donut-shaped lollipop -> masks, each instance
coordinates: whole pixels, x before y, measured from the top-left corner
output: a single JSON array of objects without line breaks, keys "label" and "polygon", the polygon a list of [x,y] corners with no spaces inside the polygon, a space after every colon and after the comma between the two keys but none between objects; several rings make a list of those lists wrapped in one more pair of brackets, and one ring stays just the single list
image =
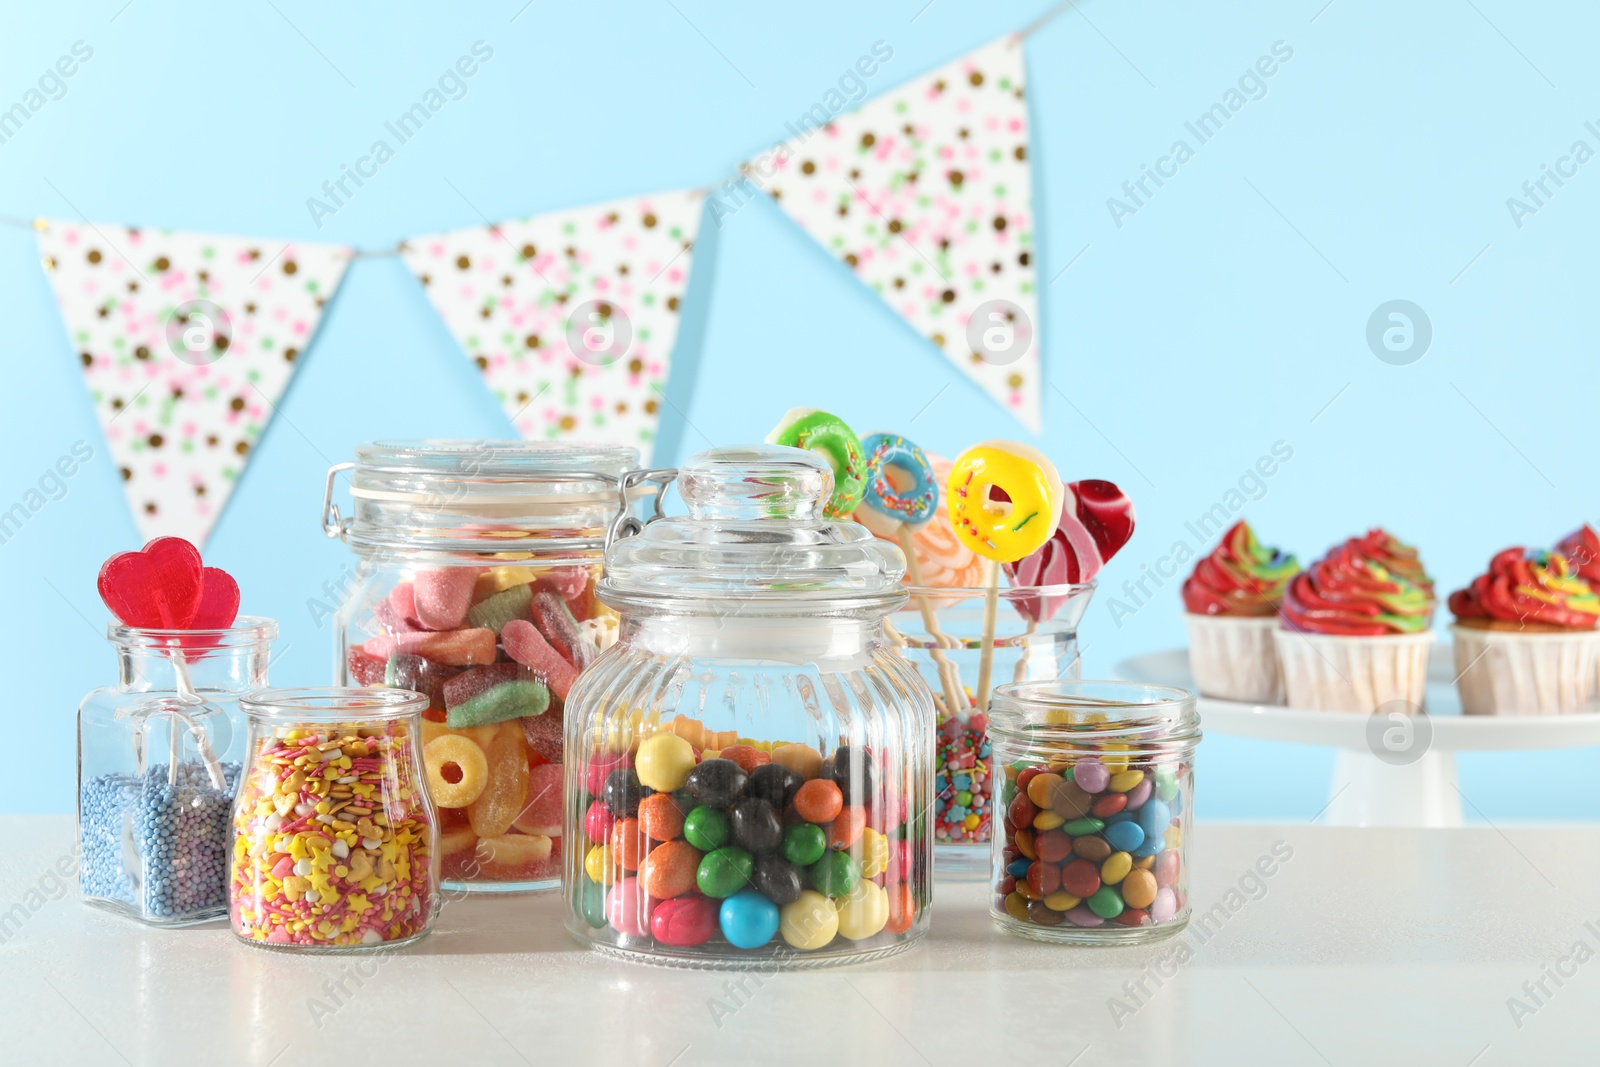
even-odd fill
[{"label": "donut-shaped lollipop", "polygon": [[958,538],[975,553],[991,561],[1010,562],[1024,558],[1042,546],[1054,533],[1064,500],[1064,487],[1053,463],[1039,450],[1014,441],[988,441],[975,446],[960,455],[952,466],[947,488],[949,517]]},{"label": "donut-shaped lollipop", "polygon": [[856,514],[856,519],[881,537],[895,537],[901,526],[919,527],[927,524],[936,515],[939,496],[938,480],[928,459],[919,447],[899,435],[873,432],[862,439],[862,447],[867,457],[868,476],[864,495]]},{"label": "donut-shaped lollipop", "polygon": [[821,410],[806,408],[794,408],[787,412],[767,438],[767,443],[814,451],[828,462],[834,473],[834,492],[823,509],[828,518],[841,518],[853,512],[861,501],[867,483],[867,461],[861,442],[849,426],[836,416]]}]

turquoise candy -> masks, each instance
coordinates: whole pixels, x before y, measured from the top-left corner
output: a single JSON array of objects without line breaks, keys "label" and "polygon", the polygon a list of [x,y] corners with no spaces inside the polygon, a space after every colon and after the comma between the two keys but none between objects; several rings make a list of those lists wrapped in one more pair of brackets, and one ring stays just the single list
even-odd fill
[{"label": "turquoise candy", "polygon": [[1164,834],[1172,819],[1170,808],[1163,800],[1151,799],[1140,808],[1137,818],[1138,823],[1148,838],[1158,837]]},{"label": "turquoise candy", "polygon": [[778,932],[780,921],[780,911],[777,905],[755,890],[747,889],[730,896],[722,902],[719,911],[719,924],[723,935],[729,943],[740,949],[756,949],[768,943]]},{"label": "turquoise candy", "polygon": [[1092,817],[1084,817],[1065,822],[1061,829],[1070,836],[1076,837],[1100,832],[1104,829],[1106,824],[1100,819]]},{"label": "turquoise candy", "polygon": [[796,866],[803,868],[810,866],[822,858],[827,846],[826,834],[820,826],[809,823],[796,823],[786,829],[781,848],[784,858]]},{"label": "turquoise candy", "polygon": [[1108,824],[1104,829],[1105,840],[1117,851],[1132,852],[1145,842],[1146,836],[1143,830],[1137,822],[1130,820],[1125,820]]},{"label": "turquoise candy", "polygon": [[1114,919],[1124,911],[1124,903],[1115,887],[1111,886],[1103,886],[1087,898],[1086,904],[1093,913],[1103,919]]},{"label": "turquoise candy", "polygon": [[607,922],[605,911],[605,890],[603,886],[585,876],[581,890],[581,909],[586,922],[592,927],[597,929],[605,926]]}]

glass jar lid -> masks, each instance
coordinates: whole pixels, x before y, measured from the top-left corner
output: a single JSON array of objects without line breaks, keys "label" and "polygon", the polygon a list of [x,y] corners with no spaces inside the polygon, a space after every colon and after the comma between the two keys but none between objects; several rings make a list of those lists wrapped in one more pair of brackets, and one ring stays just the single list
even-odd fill
[{"label": "glass jar lid", "polygon": [[1035,742],[1072,744],[1131,743],[1142,749],[1157,746],[1194,744],[1201,738],[1200,717],[1196,709],[1197,694],[1187,689],[1122,681],[1058,679],[1006,684],[996,687],[988,715],[988,728],[992,736]]},{"label": "glass jar lid", "polygon": [[[501,440],[389,440],[359,446],[355,462],[330,468],[324,511],[325,530],[359,548],[387,548],[450,551],[496,551],[516,548],[506,542],[538,536],[542,551],[598,552],[607,526],[617,507],[621,474],[639,464],[638,450],[626,446]],[[354,516],[342,519],[331,499],[337,473],[349,469]]]},{"label": "glass jar lid", "polygon": [[260,690],[240,699],[240,707],[252,720],[277,726],[285,726],[394,720],[417,714],[429,706],[429,697],[410,690],[376,687],[323,687],[319,688],[281,688]]},{"label": "glass jar lid", "polygon": [[779,445],[714,448],[695,456],[679,469],[677,484],[689,514],[651,521],[639,534],[616,541],[607,552],[604,576],[596,590],[603,600],[618,608],[713,614],[790,614],[795,612],[892,611],[908,599],[901,580],[906,566],[900,548],[875,537],[857,522],[826,519],[822,507],[833,491],[833,471],[815,453]]}]

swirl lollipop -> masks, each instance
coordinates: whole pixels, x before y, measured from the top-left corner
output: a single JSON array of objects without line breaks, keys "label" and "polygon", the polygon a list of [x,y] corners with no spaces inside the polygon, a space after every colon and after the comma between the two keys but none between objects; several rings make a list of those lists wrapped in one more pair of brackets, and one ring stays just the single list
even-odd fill
[{"label": "swirl lollipop", "polygon": [[814,451],[828,462],[834,473],[834,492],[824,507],[824,514],[831,519],[849,515],[860,502],[865,491],[868,472],[866,458],[861,442],[847,424],[828,412],[807,408],[793,408],[783,416],[778,425],[767,437],[767,443]]},{"label": "swirl lollipop", "polygon": [[959,540],[986,561],[986,590],[979,676],[976,703],[980,709],[987,707],[992,670],[1000,565],[1024,559],[1045,544],[1054,533],[1064,502],[1064,487],[1053,463],[1037,449],[1019,442],[991,441],[974,446],[959,456],[952,467],[947,487],[949,519]]}]

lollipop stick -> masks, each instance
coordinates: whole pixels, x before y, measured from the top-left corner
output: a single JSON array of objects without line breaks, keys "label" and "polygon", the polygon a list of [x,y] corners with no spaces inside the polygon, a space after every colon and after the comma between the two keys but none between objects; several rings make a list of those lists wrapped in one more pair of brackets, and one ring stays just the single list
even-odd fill
[{"label": "lollipop stick", "polygon": [[[920,592],[913,595],[928,634],[934,643],[929,649],[944,691],[947,713],[954,714],[964,709],[965,701],[959,682],[959,674],[955,665],[945,657],[941,647],[946,640],[938,625],[936,614],[926,596]],[[902,524],[898,530],[898,539],[907,562],[907,572],[913,586],[920,588],[923,584],[919,561],[916,555],[911,528]]]},{"label": "lollipop stick", "polygon": [[1000,565],[998,561],[990,559],[985,561],[985,592],[978,686],[975,703],[978,710],[986,710],[988,705],[993,665],[995,633],[997,622],[998,589]]}]

